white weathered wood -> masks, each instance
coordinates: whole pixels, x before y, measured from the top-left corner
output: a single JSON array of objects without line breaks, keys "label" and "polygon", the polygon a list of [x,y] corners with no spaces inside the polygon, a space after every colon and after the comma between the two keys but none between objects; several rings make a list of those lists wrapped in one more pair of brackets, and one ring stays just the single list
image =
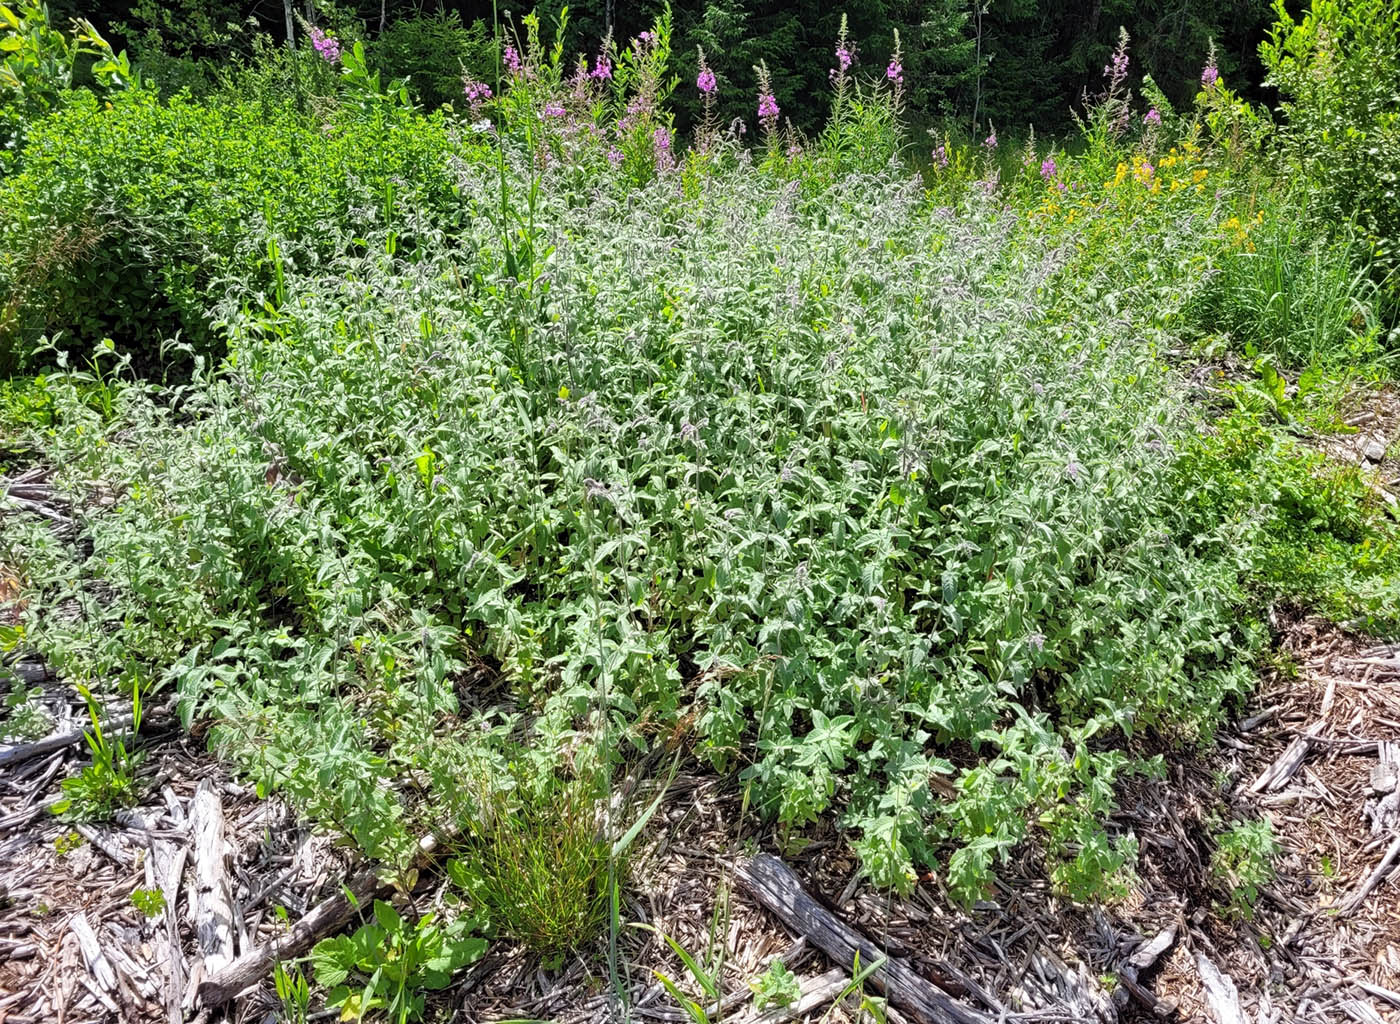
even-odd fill
[{"label": "white weathered wood", "polygon": [[1251,1024],[1239,1004],[1238,991],[1232,979],[1227,975],[1222,973],[1206,955],[1198,952],[1195,957],[1196,967],[1206,993],[1207,1002],[1217,1024]]},{"label": "white weathered wood", "polygon": [[178,923],[178,904],[180,884],[188,854],[188,848],[163,841],[155,841],[153,857],[162,861],[161,889],[166,906],[162,915],[166,932],[167,956],[167,980],[164,1001],[167,1018],[171,1024],[182,1024],[184,1019],[183,1004],[187,981]]},{"label": "white weathered wood", "polygon": [[1372,870],[1353,894],[1349,896],[1338,905],[1338,913],[1342,916],[1350,915],[1358,909],[1373,890],[1378,887],[1394,866],[1396,861],[1400,856],[1400,835],[1398,835],[1388,847],[1379,864]]},{"label": "white weathered wood", "polygon": [[1176,924],[1172,922],[1152,939],[1143,943],[1128,957],[1128,964],[1133,968],[1139,971],[1146,970],[1153,966],[1160,957],[1175,941],[1177,929]]},{"label": "white weathered wood", "polygon": [[226,861],[224,822],[222,803],[213,786],[207,779],[200,783],[192,800],[191,817],[197,905],[195,919],[198,946],[208,974],[214,974],[234,961],[233,915]]},{"label": "white weathered wood", "polygon": [[80,912],[69,918],[68,928],[77,940],[82,957],[92,978],[104,992],[113,992],[117,990],[117,976],[115,970],[104,954],[99,941],[84,914]]}]

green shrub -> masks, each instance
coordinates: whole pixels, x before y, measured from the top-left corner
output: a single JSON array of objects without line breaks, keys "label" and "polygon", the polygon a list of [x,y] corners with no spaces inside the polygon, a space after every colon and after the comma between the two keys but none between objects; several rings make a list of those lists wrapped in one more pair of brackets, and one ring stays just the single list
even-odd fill
[{"label": "green shrub", "polygon": [[456,9],[396,20],[367,49],[372,64],[391,78],[408,77],[414,93],[422,104],[431,109],[450,102],[463,107],[463,73],[485,81],[494,80],[495,64],[493,42],[484,23],[478,20],[465,27]]},{"label": "green shrub", "polygon": [[89,21],[75,19],[69,34],[54,26],[47,7],[41,0],[22,0],[15,10],[0,4],[0,178],[11,170],[25,142],[27,124],[62,107],[84,73],[101,92],[120,90],[132,80],[131,70],[125,54],[116,54]]},{"label": "green shrub", "polygon": [[1247,543],[1236,543],[1245,581],[1271,601],[1281,599],[1305,602],[1339,621],[1358,620],[1356,624],[1384,636],[1400,631],[1400,593],[1393,584],[1400,575],[1400,528],[1362,470],[1333,463],[1327,457],[1265,427],[1258,411],[1240,410],[1184,445],[1177,466],[1177,486],[1192,529],[1207,531],[1222,523],[1234,523],[1251,538]]},{"label": "green shrub", "polygon": [[1233,916],[1250,920],[1262,888],[1275,877],[1275,861],[1282,851],[1275,838],[1271,823],[1266,817],[1251,821],[1236,822],[1215,837],[1217,844],[1211,858],[1211,868],[1217,880],[1230,893],[1226,909]]},{"label": "green shrub", "polygon": [[[1400,268],[1400,106],[1400,3],[1395,0],[1312,0],[1299,19],[1290,14],[1283,0],[1275,0],[1276,24],[1259,51],[1268,73],[1266,83],[1281,90],[1281,108],[1287,119],[1283,132],[1288,154],[1309,189],[1314,190],[1323,204],[1313,224],[1324,231],[1355,219],[1373,249],[1372,256],[1385,275]],[[1400,297],[1400,278],[1391,275],[1388,286],[1393,300]]]},{"label": "green shrub", "polygon": [[285,105],[271,109],[248,103],[201,104],[179,96],[163,105],[151,91],[131,91],[109,105],[78,96],[67,109],[32,125],[22,172],[0,183],[0,278],[13,295],[8,318],[0,318],[0,357],[21,364],[37,333],[61,331],[69,344],[83,347],[110,335],[146,369],[159,363],[160,343],[178,333],[198,351],[216,349],[207,294],[214,281],[236,282],[250,302],[271,295],[282,264],[312,267],[348,247],[344,229],[368,231],[402,202],[414,202],[437,215],[436,230],[447,230],[458,216],[445,123],[438,119],[416,119],[386,108],[373,116],[310,118]]}]

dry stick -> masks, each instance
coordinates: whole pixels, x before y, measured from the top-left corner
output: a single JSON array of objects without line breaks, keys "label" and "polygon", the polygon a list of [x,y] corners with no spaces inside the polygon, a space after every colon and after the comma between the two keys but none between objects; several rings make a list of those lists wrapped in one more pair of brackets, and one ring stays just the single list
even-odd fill
[{"label": "dry stick", "polygon": [[860,932],[839,920],[805,892],[798,877],[782,862],[766,854],[741,861],[736,868],[737,877],[765,909],[777,916],[792,931],[808,940],[838,964],[853,963],[858,953],[862,964],[872,964],[883,959],[884,965],[870,976],[871,983],[883,991],[891,1003],[924,1024],[990,1024],[991,1018],[958,1003],[931,982],[914,971],[902,960],[888,956]]},{"label": "dry stick", "polygon": [[[82,742],[88,730],[79,729],[70,732],[53,735],[34,742],[0,749],[0,767],[5,767]],[[124,731],[129,729],[133,723],[133,715],[118,716],[102,724],[103,733],[110,739],[125,738]]]},{"label": "dry stick", "polygon": [[1251,794],[1270,791],[1280,788],[1296,773],[1305,759],[1314,737],[1324,726],[1324,720],[1318,720],[1294,738],[1275,762],[1268,766],[1246,791]]},{"label": "dry stick", "polygon": [[1344,917],[1353,913],[1359,908],[1366,898],[1382,881],[1389,872],[1400,853],[1400,835],[1397,835],[1388,848],[1381,861],[1362,883],[1355,893],[1345,899],[1338,907],[1338,913]]},{"label": "dry stick", "polygon": [[[352,918],[359,906],[391,891],[394,886],[381,882],[375,868],[366,868],[355,875],[337,895],[317,905],[293,925],[287,934],[245,953],[226,967],[201,979],[196,995],[203,1008],[219,1007],[261,979],[277,960],[300,956],[321,938],[340,929]],[[429,835],[419,841],[417,865],[420,869],[432,860],[440,845],[437,836]]]}]

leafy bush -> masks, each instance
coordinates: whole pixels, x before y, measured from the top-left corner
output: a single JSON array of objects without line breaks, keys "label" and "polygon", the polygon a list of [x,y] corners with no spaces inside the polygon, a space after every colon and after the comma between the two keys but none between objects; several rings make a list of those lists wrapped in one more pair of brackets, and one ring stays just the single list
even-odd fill
[{"label": "leafy bush", "polygon": [[451,102],[463,107],[463,75],[482,80],[494,79],[495,61],[492,40],[484,23],[478,20],[465,27],[454,9],[395,21],[369,46],[369,55],[372,63],[390,77],[408,77],[417,98],[430,109]]},{"label": "leafy bush", "polygon": [[[389,866],[408,866],[417,835],[449,819],[469,835],[458,878],[500,929],[553,954],[598,926],[616,860],[599,811],[618,763],[694,727],[698,753],[744,788],[747,803],[789,832],[836,813],[872,880],[901,889],[939,865],[958,899],[975,900],[1019,842],[1040,842],[1059,888],[1075,899],[1122,890],[1136,845],[1107,825],[1120,778],[1157,769],[1135,740],[1201,741],[1251,685],[1263,604],[1281,592],[1337,601],[1388,625],[1391,528],[1362,497],[1357,477],[1325,474],[1254,420],[1215,427],[1190,401],[1176,363],[1204,308],[1235,310],[1254,300],[1236,250],[1257,231],[1257,128],[1221,86],[1189,117],[1148,117],[1116,79],[1087,123],[1084,153],[953,154],[933,190],[898,166],[900,81],[838,86],[832,127],[811,145],[791,136],[764,79],[758,158],[715,129],[693,153],[676,154],[665,104],[668,25],[566,72],[530,17],[508,55],[504,96],[474,90],[471,135],[402,107],[353,49],[322,36],[316,59],[339,66],[327,115],[269,102],[130,102],[46,121],[20,178],[21,224],[98,222],[145,257],[166,294],[228,333],[230,358],[177,389],[143,383],[108,355],[47,380],[52,421],[39,440],[64,492],[117,494],[111,507],[78,507],[86,543],[67,546],[30,520],[5,531],[0,552],[32,579],[26,631],[70,679],[105,679],[130,661],[177,690],[184,718],[210,717],[212,742],[258,782]],[[1283,350],[1339,352],[1332,253],[1321,254],[1320,303],[1286,303],[1319,323],[1322,341],[1269,340]],[[1278,543],[1335,553],[1317,587],[1268,573]],[[131,152],[121,179],[91,165],[120,139]],[[500,682],[484,708],[480,679]]]},{"label": "leafy bush", "polygon": [[[1323,203],[1313,223],[1324,230],[1355,219],[1373,247],[1373,257],[1386,274],[1400,268],[1400,252],[1395,247],[1400,235],[1400,36],[1400,4],[1393,0],[1312,0],[1299,18],[1293,17],[1282,0],[1275,0],[1276,23],[1260,50],[1270,84],[1282,92],[1281,108],[1287,118],[1284,136],[1292,162]],[[1400,278],[1390,277],[1391,296],[1400,296]]]},{"label": "leafy bush", "polygon": [[432,912],[423,915],[410,925],[390,903],[376,899],[373,908],[373,922],[364,924],[351,935],[323,939],[313,948],[311,956],[318,983],[329,988],[328,1005],[341,1010],[343,1020],[357,1020],[374,1011],[383,1011],[389,1020],[402,1024],[423,1019],[426,1002],[421,992],[442,989],[448,986],[454,971],[479,959],[487,947],[484,940],[472,934],[477,922],[460,915],[443,925]]},{"label": "leafy bush", "polygon": [[[457,205],[449,170],[446,125],[439,120],[420,121],[386,108],[373,116],[315,121],[286,106],[273,109],[246,103],[206,105],[178,97],[164,105],[150,92],[132,90],[104,109],[92,96],[77,96],[68,108],[32,126],[22,172],[0,183],[0,280],[14,289],[8,329],[0,333],[0,351],[12,365],[24,360],[36,333],[58,329],[79,344],[111,335],[148,368],[158,362],[160,342],[180,332],[186,342],[205,352],[217,347],[208,314],[207,291],[214,282],[236,276],[251,302],[272,294],[282,258],[314,266],[354,243],[328,224],[366,231],[393,213],[396,202],[417,200],[440,216],[441,228],[452,224]],[[281,240],[278,259],[268,240]]]},{"label": "leafy bush", "polygon": [[12,168],[18,152],[23,148],[28,123],[63,106],[80,70],[89,73],[99,90],[120,89],[131,81],[131,70],[125,54],[116,54],[89,21],[74,20],[71,35],[53,26],[47,6],[40,0],[21,0],[16,11],[0,3],[0,178]]}]

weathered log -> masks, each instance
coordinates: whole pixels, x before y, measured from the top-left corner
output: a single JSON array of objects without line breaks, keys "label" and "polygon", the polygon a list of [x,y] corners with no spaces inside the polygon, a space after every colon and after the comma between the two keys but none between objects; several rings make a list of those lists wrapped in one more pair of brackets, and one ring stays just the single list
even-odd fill
[{"label": "weathered log", "polygon": [[901,960],[890,956],[859,931],[843,922],[808,895],[795,874],[779,860],[764,853],[738,863],[736,877],[762,906],[781,920],[791,931],[805,938],[838,965],[854,964],[857,954],[862,965],[870,965],[884,959],[883,965],[869,976],[869,984],[883,992],[892,1004],[924,1024],[990,1024],[991,1018],[960,1004]]},{"label": "weathered log", "polygon": [[[49,736],[33,742],[6,747],[0,750],[0,767],[6,767],[39,756],[63,749],[83,741],[88,732],[83,728]],[[127,715],[116,717],[102,724],[103,732],[109,739],[122,738],[131,727],[133,722],[133,716]]]},{"label": "weathered log", "polygon": [[195,920],[198,946],[208,976],[215,974],[234,961],[233,916],[230,885],[226,866],[225,835],[222,803],[209,780],[201,781],[192,800],[191,814],[196,903],[191,909]]}]

